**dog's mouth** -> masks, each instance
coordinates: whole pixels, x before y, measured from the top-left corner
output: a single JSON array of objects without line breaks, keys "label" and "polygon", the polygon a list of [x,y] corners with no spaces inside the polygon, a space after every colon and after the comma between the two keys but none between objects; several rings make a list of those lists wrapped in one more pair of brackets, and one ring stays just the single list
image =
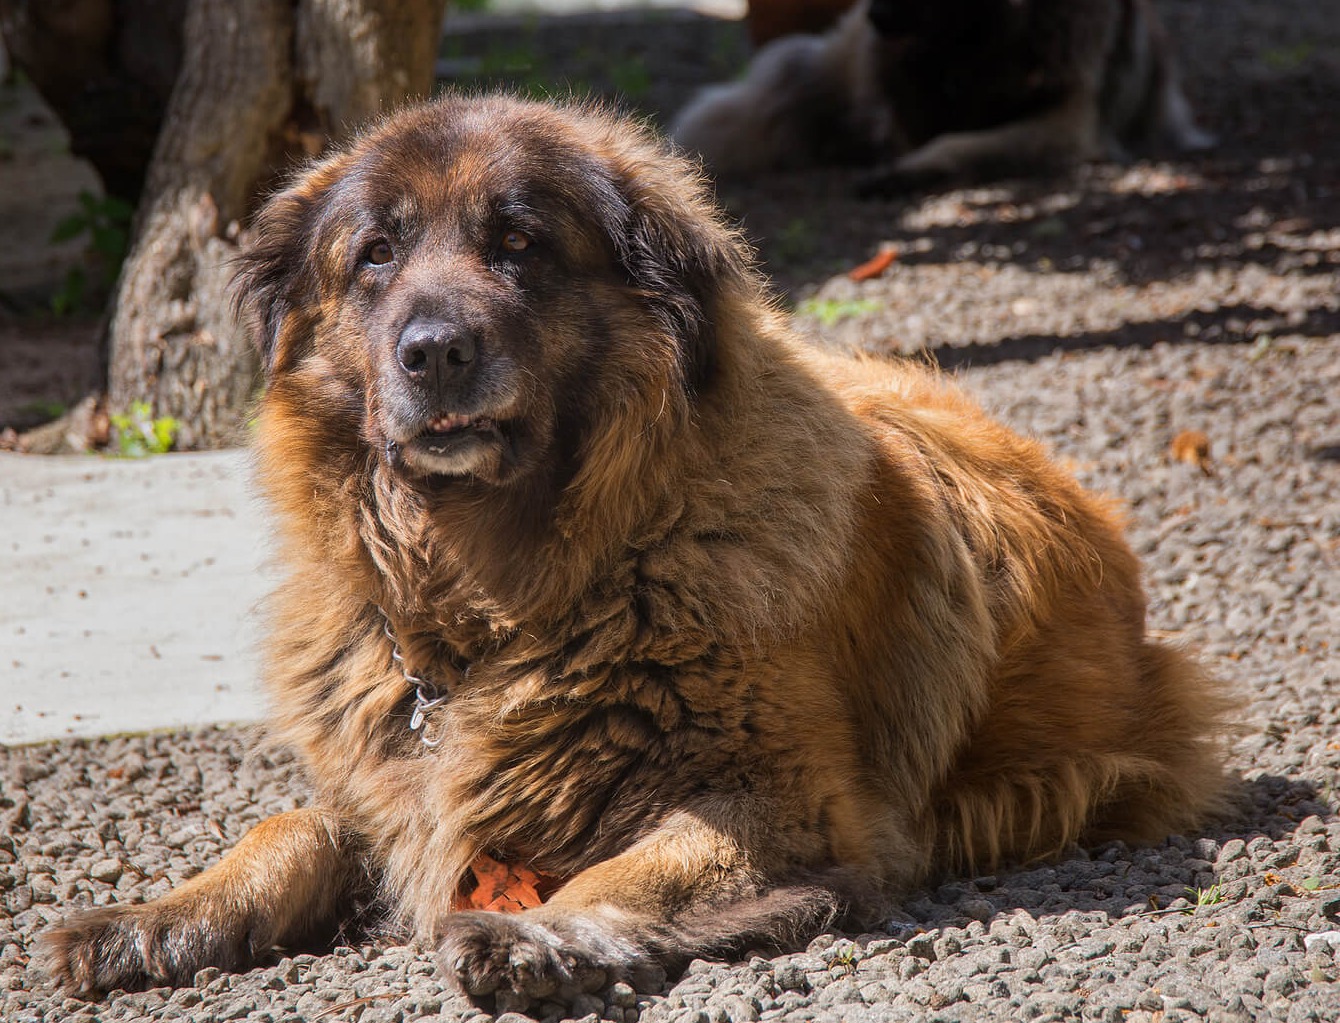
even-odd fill
[{"label": "dog's mouth", "polygon": [[426,421],[422,430],[407,441],[390,445],[387,450],[393,458],[419,474],[437,476],[486,475],[495,470],[509,445],[507,424],[492,416],[445,413],[434,416]]},{"label": "dog's mouth", "polygon": [[413,442],[431,452],[438,450],[448,450],[450,445],[464,438],[477,434],[498,435],[499,426],[496,420],[487,416],[473,416],[452,413],[435,416],[427,422],[424,432],[415,438]]}]

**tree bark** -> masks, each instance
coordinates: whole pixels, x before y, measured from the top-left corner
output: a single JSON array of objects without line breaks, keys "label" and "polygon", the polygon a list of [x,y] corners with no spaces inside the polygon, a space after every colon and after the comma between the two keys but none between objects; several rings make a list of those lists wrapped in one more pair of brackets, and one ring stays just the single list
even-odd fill
[{"label": "tree bark", "polygon": [[182,69],[174,87],[146,179],[143,199],[137,212],[132,247],[118,283],[110,329],[109,404],[113,413],[146,402],[155,417],[172,416],[179,423],[178,448],[220,447],[240,441],[245,414],[258,384],[258,361],[244,329],[232,317],[227,291],[241,223],[283,166],[302,154],[311,155],[389,106],[429,90],[445,0],[190,0],[186,15]]}]

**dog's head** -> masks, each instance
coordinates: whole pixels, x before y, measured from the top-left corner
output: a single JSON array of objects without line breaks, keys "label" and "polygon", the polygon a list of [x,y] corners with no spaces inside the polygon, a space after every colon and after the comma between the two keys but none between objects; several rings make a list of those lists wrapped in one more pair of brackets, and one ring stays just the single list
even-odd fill
[{"label": "dog's head", "polygon": [[261,210],[238,277],[238,300],[254,313],[270,388],[301,392],[300,403],[340,445],[370,445],[410,480],[469,479],[499,484],[578,452],[585,434],[611,406],[644,401],[664,402],[672,390],[688,401],[712,379],[714,355],[714,308],[723,290],[750,280],[745,246],[722,225],[695,170],[636,125],[583,107],[453,96],[394,115],[345,149],[308,169]]}]

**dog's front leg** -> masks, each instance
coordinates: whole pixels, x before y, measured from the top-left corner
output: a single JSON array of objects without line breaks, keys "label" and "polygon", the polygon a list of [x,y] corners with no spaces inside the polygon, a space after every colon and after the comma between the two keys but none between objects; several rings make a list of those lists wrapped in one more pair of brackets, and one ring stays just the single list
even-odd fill
[{"label": "dog's front leg", "polygon": [[696,956],[715,956],[750,947],[794,944],[817,933],[842,910],[849,894],[838,871],[775,879],[781,872],[772,855],[756,855],[732,828],[729,833],[690,813],[680,813],[625,852],[577,874],[543,906],[520,913],[464,912],[450,914],[439,928],[439,964],[472,996],[495,995],[501,1008],[523,1009],[533,1001],[551,997],[565,1002],[581,991],[592,991],[623,977],[635,981],[664,968],[674,969]]},{"label": "dog's front leg", "polygon": [[991,128],[942,134],[867,176],[858,188],[863,196],[896,195],[924,188],[944,186],[947,182],[972,183],[1016,175],[1056,172],[1078,161],[1103,156],[1096,98],[1085,90],[1077,90],[1070,98],[1035,115]]},{"label": "dog's front leg", "polygon": [[229,970],[245,969],[270,950],[307,938],[333,922],[358,875],[357,859],[335,813],[321,809],[304,809],[276,815],[253,827],[220,863],[159,899],[143,905],[114,906],[79,914],[41,936],[38,953],[52,976],[65,987],[81,994],[189,983],[198,969],[212,965]]}]

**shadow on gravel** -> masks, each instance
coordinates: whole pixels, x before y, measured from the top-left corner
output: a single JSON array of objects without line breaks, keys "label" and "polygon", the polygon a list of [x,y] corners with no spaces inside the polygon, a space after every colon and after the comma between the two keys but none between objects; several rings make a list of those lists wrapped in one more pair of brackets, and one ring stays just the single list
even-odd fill
[{"label": "shadow on gravel", "polygon": [[1310,453],[1313,458],[1319,461],[1334,462],[1340,462],[1340,443],[1319,445],[1313,448]]},{"label": "shadow on gravel", "polygon": [[941,215],[958,213],[963,223],[905,231],[920,237],[920,250],[906,251],[901,260],[910,265],[991,255],[1000,261],[1048,271],[1086,269],[1096,261],[1110,261],[1123,281],[1136,285],[1164,279],[1171,268],[1238,268],[1245,264],[1304,274],[1333,272],[1339,264],[1333,227],[1340,212],[1340,193],[1332,186],[1333,163],[1305,157],[1242,154],[1236,157],[1121,166],[1104,164],[1082,169],[1069,178],[1016,183],[953,195]]},{"label": "shadow on gravel", "polygon": [[850,268],[890,242],[899,248],[899,265],[911,266],[985,260],[1041,273],[1087,272],[1103,265],[1122,283],[1138,286],[1197,271],[1240,270],[1254,265],[1274,274],[1320,275],[1340,269],[1340,245],[1334,225],[1340,222],[1340,190],[1332,184],[1337,161],[1292,155],[1285,151],[1134,165],[1097,165],[1051,180],[1018,181],[883,200],[860,200],[853,195],[859,175],[837,169],[773,176],[748,186],[722,185],[722,197],[760,250],[767,270],[784,292]]},{"label": "shadow on gravel", "polygon": [[1292,833],[1298,822],[1312,814],[1329,820],[1336,815],[1313,783],[1301,779],[1272,775],[1262,775],[1249,780],[1243,780],[1229,793],[1235,804],[1229,816],[1205,831],[1206,835],[1222,842],[1232,838],[1240,838],[1247,841],[1262,835],[1274,840]]},{"label": "shadow on gravel", "polygon": [[1333,814],[1311,782],[1269,774],[1239,782],[1231,789],[1229,814],[1192,836],[1172,836],[1154,845],[1129,845],[1118,840],[1090,849],[1075,849],[1060,860],[1003,868],[994,876],[942,878],[936,887],[913,893],[903,904],[903,910],[917,922],[908,930],[964,926],[973,919],[987,923],[1022,909],[1036,917],[1100,911],[1110,917],[1153,916],[1184,911],[1179,899],[1194,903],[1196,894],[1219,883],[1218,853],[1230,840],[1241,840],[1248,851],[1257,840],[1273,843],[1293,833],[1298,823],[1312,814],[1329,819]]},{"label": "shadow on gravel", "polygon": [[1325,336],[1340,331],[1340,309],[1312,309],[1305,316],[1290,318],[1278,310],[1254,306],[1232,305],[1207,312],[1195,311],[1173,319],[1125,323],[1113,330],[1090,332],[1064,336],[1044,335],[1011,336],[994,342],[937,347],[926,352],[944,369],[951,370],[1019,361],[1036,362],[1058,351],[1069,353],[1106,348],[1148,349],[1160,343],[1233,344],[1255,343],[1264,335],[1279,333]]}]

